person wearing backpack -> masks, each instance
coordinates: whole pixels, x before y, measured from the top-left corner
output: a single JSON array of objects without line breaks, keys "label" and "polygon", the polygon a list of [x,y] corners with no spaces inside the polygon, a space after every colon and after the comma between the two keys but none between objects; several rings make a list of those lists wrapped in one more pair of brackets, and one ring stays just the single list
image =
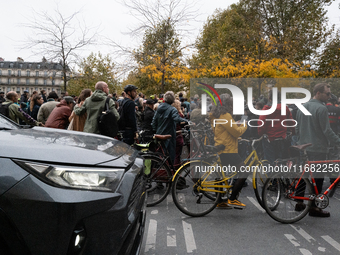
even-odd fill
[{"label": "person wearing backpack", "polygon": [[16,104],[18,101],[18,94],[14,91],[9,91],[6,96],[6,101],[1,103],[0,104],[0,114],[4,115],[18,124],[20,124],[19,120],[21,119],[23,121],[27,124],[30,125],[38,125],[42,126],[43,125],[39,122],[34,121],[36,120],[31,119],[29,115],[25,116],[23,111],[20,111],[20,106]]},{"label": "person wearing backpack", "polygon": [[136,107],[134,100],[136,98],[137,94],[136,90],[138,89],[136,86],[132,85],[126,85],[124,89],[126,96],[122,102],[121,106],[120,106],[118,112],[119,110],[120,119],[118,122],[119,126],[119,130],[124,131],[122,132],[123,136],[123,142],[127,143],[128,145],[132,145],[134,142],[135,134],[137,130],[137,123],[135,109],[135,105]]},{"label": "person wearing backpack", "polygon": [[[106,102],[108,97],[109,91],[108,84],[102,81],[96,83],[94,92],[91,96],[86,98],[85,101],[81,102],[80,104],[75,106],[74,111],[75,114],[80,116],[87,113],[87,116],[84,127],[84,132],[91,133],[100,134],[98,123],[98,118],[102,112],[106,107]],[[109,97],[108,104],[109,110],[112,111],[118,122],[119,119],[119,115],[115,107],[115,102]]]}]

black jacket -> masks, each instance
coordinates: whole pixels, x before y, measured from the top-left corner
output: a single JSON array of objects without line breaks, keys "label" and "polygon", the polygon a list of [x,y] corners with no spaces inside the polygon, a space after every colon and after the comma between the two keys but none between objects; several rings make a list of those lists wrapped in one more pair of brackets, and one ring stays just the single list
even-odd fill
[{"label": "black jacket", "polygon": [[135,132],[136,130],[137,132],[137,124],[135,110],[135,102],[132,100],[128,98],[125,98],[122,102],[123,111],[123,115],[125,126],[125,128],[130,129]]},{"label": "black jacket", "polygon": [[155,111],[150,108],[151,107],[146,107],[143,113],[142,118],[142,129],[145,130],[152,131],[152,125],[151,125],[153,117],[155,113],[153,112]]}]

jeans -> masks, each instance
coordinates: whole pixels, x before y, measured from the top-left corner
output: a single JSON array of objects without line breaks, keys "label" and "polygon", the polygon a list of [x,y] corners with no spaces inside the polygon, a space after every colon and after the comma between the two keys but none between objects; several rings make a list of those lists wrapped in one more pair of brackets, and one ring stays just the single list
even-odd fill
[{"label": "jeans", "polygon": [[127,144],[130,145],[132,145],[134,142],[134,131],[132,130],[125,130],[123,133],[123,139],[122,141]]},{"label": "jeans", "polygon": [[[311,152],[307,152],[308,158],[310,161],[314,161],[325,160],[327,159],[327,153]],[[319,195],[322,191],[323,184],[324,178],[325,177],[320,177],[322,178],[315,178],[315,180],[318,192],[319,192]]]}]

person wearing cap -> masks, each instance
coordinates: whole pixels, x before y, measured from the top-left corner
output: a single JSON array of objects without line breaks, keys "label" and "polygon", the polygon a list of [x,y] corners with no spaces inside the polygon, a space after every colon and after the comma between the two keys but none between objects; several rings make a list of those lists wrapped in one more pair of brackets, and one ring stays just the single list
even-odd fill
[{"label": "person wearing cap", "polygon": [[126,144],[131,145],[135,142],[134,141],[135,134],[137,130],[137,123],[135,109],[135,104],[134,99],[136,98],[137,94],[137,87],[133,85],[126,85],[124,89],[126,96],[122,102],[119,111],[121,119],[118,123],[119,123],[119,129],[124,132],[122,132],[123,136],[123,142],[128,143]]},{"label": "person wearing cap", "polygon": [[69,118],[72,112],[74,105],[76,104],[74,100],[71,96],[65,96],[63,100],[55,107],[49,116],[45,124],[45,127],[62,129],[66,129],[68,127],[69,123]]},{"label": "person wearing cap", "polygon": [[[90,97],[88,97],[78,105],[74,106],[74,113],[80,116],[87,113],[87,115],[84,127],[84,132],[91,133],[100,134],[98,127],[98,117],[100,113],[100,109],[105,109],[105,103],[109,93],[109,88],[107,84],[103,81],[98,81],[95,86],[95,90]],[[115,107],[115,103],[111,98],[109,101],[109,108],[114,114],[117,120],[119,120],[119,115]]]},{"label": "person wearing cap", "polygon": [[43,123],[44,124],[45,124],[49,116],[53,110],[60,102],[57,101],[59,97],[55,91],[51,91],[53,92],[50,92],[47,98],[47,102],[41,105],[38,112],[37,119],[38,121]]},{"label": "person wearing cap", "polygon": [[20,100],[21,104],[22,102],[27,103],[28,101],[28,90],[24,90],[24,92],[21,96]]},{"label": "person wearing cap", "polygon": [[154,133],[152,129],[152,125],[151,124],[153,119],[154,113],[155,115],[154,108],[154,104],[158,101],[154,99],[149,99],[147,100],[146,101],[146,106],[143,113],[142,118],[142,124],[141,126],[144,131],[143,135],[144,137],[144,141],[147,142],[151,140]]},{"label": "person wearing cap", "polygon": [[4,92],[1,91],[0,94],[0,103],[7,101],[6,100],[4,97]]}]

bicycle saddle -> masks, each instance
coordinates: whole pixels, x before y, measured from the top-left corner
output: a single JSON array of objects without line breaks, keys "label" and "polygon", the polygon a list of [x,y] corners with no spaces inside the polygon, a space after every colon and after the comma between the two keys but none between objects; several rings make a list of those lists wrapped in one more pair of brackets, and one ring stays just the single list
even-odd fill
[{"label": "bicycle saddle", "polygon": [[292,146],[290,147],[295,148],[299,150],[303,150],[307,148],[308,147],[314,145],[311,143],[307,143],[309,144],[298,145]]},{"label": "bicycle saddle", "polygon": [[166,140],[172,137],[171,135],[161,135],[155,134],[154,137],[155,139],[162,140]]}]

